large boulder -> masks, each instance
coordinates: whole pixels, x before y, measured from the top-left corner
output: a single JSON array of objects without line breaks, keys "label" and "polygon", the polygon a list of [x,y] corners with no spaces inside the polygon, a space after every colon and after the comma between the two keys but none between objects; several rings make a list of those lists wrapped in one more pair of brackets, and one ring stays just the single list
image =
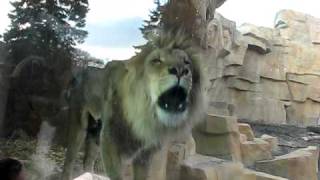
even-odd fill
[{"label": "large boulder", "polygon": [[235,163],[229,162],[219,159],[213,157],[198,155],[194,155],[185,160],[182,165],[180,175],[180,180],[255,180],[255,175],[251,174],[244,173],[243,166],[239,163]]},{"label": "large boulder", "polygon": [[238,123],[239,131],[240,133],[245,135],[247,140],[252,141],[253,141],[255,137],[253,131],[254,130],[252,130],[250,125],[246,123]]},{"label": "large boulder", "polygon": [[272,155],[272,148],[268,142],[263,140],[259,138],[256,138],[252,141],[248,141],[241,143],[241,147],[242,161],[246,166],[252,166],[256,163],[255,162],[263,160],[269,160],[273,158]]},{"label": "large boulder", "polygon": [[167,157],[166,176],[166,180],[175,180],[180,178],[180,171],[182,162],[190,156],[195,155],[196,151],[195,149],[196,147],[195,142],[192,136],[188,136],[185,140],[177,141],[173,142],[169,147]]},{"label": "large boulder", "polygon": [[270,135],[265,134],[261,136],[261,139],[269,143],[270,147],[271,145],[272,152],[278,152],[279,148],[279,141],[277,137],[270,136]]},{"label": "large boulder", "polygon": [[180,180],[289,180],[278,176],[271,175],[266,173],[249,170],[243,167],[243,165],[239,163],[230,162],[212,157],[199,155],[191,156],[183,162],[180,173]]},{"label": "large boulder", "polygon": [[218,157],[224,159],[239,161],[241,160],[240,143],[240,134],[238,129],[237,118],[230,116],[226,116],[208,115],[205,121],[198,126],[193,130],[193,136],[195,140],[196,144],[196,152],[203,155],[212,156]]},{"label": "large boulder", "polygon": [[237,122],[237,118],[232,116],[228,116],[212,115],[209,114],[205,120],[204,121],[204,122],[197,126],[197,129],[203,133],[214,134],[219,134],[234,133],[238,133],[239,131],[238,123]]}]

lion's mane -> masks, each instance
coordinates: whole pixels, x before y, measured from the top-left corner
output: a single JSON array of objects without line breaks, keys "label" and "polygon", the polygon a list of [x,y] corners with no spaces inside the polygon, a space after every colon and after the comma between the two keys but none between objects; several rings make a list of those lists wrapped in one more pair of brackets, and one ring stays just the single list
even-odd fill
[{"label": "lion's mane", "polygon": [[[201,60],[197,52],[197,48],[183,33],[180,32],[176,33],[164,33],[160,34],[145,45],[140,47],[141,52],[126,62],[126,66],[127,72],[119,84],[118,89],[121,93],[121,99],[124,119],[132,126],[133,134],[148,144],[157,143],[161,141],[166,137],[174,134],[178,134],[186,130],[190,130],[194,123],[203,118],[205,108],[203,95],[203,77],[200,66]],[[187,53],[192,62],[192,88],[190,94],[190,115],[182,125],[175,127],[168,127],[160,123],[159,122],[155,114],[155,105],[151,103],[150,93],[147,88],[146,82],[142,77],[147,76],[144,65],[146,57],[157,48],[180,49]]]}]

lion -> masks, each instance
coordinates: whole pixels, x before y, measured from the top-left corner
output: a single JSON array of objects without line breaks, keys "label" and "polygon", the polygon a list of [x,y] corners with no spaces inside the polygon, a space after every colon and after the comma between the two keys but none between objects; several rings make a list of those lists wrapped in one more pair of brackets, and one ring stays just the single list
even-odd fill
[{"label": "lion", "polygon": [[86,155],[84,161],[84,170],[92,171],[95,158],[100,151],[105,170],[108,176],[113,180],[123,179],[122,170],[125,160],[132,160],[134,179],[139,180],[147,179],[149,161],[156,150],[161,148],[162,144],[182,134],[191,133],[191,129],[198,119],[203,117],[205,109],[204,97],[202,84],[203,78],[200,65],[201,61],[200,56],[195,53],[197,48],[183,33],[161,32],[145,45],[140,47],[141,51],[127,61],[112,61],[103,69],[89,69],[81,76],[74,80],[70,93],[70,139],[66,155],[63,176],[62,180],[70,180],[72,176],[72,167],[81,144],[86,138]]}]

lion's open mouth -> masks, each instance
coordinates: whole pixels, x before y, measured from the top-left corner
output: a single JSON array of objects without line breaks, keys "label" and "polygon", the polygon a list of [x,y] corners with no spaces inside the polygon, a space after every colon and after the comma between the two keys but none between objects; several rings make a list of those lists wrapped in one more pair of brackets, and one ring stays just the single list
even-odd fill
[{"label": "lion's open mouth", "polygon": [[172,88],[171,88],[163,93],[159,98],[158,100],[158,104],[160,108],[164,110],[172,113],[176,113],[185,111],[187,106],[187,93],[185,89],[180,86],[176,86]]}]

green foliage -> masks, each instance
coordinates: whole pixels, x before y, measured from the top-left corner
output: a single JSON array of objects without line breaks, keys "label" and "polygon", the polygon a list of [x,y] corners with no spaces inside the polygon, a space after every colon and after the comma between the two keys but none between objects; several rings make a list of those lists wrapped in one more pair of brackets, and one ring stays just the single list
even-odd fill
[{"label": "green foliage", "polygon": [[145,20],[144,23],[143,27],[141,28],[140,29],[142,33],[144,38],[146,39],[150,36],[150,32],[151,34],[156,33],[157,28],[160,26],[161,14],[161,10],[163,7],[160,2],[160,0],[155,0],[154,2],[156,6],[156,9],[152,10],[150,13],[149,18],[150,18],[149,20]]},{"label": "green foliage", "polygon": [[[8,63],[14,66],[12,72],[19,72],[12,76],[8,98],[8,104],[6,107],[5,129],[9,129],[4,134],[11,134],[13,129],[18,127],[26,131],[28,135],[35,136],[37,129],[45,118],[54,121],[62,130],[66,123],[63,123],[53,118],[60,110],[58,102],[54,106],[56,111],[51,110],[52,106],[51,102],[58,99],[72,77],[71,68],[71,63],[74,58],[75,45],[83,43],[88,33],[84,30],[86,23],[85,17],[88,11],[88,0],[13,0],[11,3],[14,8],[9,14],[11,23],[8,29],[4,34],[3,38],[9,51]],[[29,97],[37,97],[46,101],[38,101]],[[44,59],[40,62],[36,59]]]},{"label": "green foliage", "polygon": [[4,41],[9,44],[11,54],[13,55],[13,59],[18,62],[29,55],[37,55],[42,57],[49,58],[57,53],[71,54],[70,52],[74,50],[74,46],[78,43],[83,43],[87,33],[83,28],[85,27],[85,18],[88,11],[88,0],[72,0],[74,1],[66,0],[17,0],[10,3],[15,9],[8,15],[11,20],[11,24],[8,31],[4,33]]}]

